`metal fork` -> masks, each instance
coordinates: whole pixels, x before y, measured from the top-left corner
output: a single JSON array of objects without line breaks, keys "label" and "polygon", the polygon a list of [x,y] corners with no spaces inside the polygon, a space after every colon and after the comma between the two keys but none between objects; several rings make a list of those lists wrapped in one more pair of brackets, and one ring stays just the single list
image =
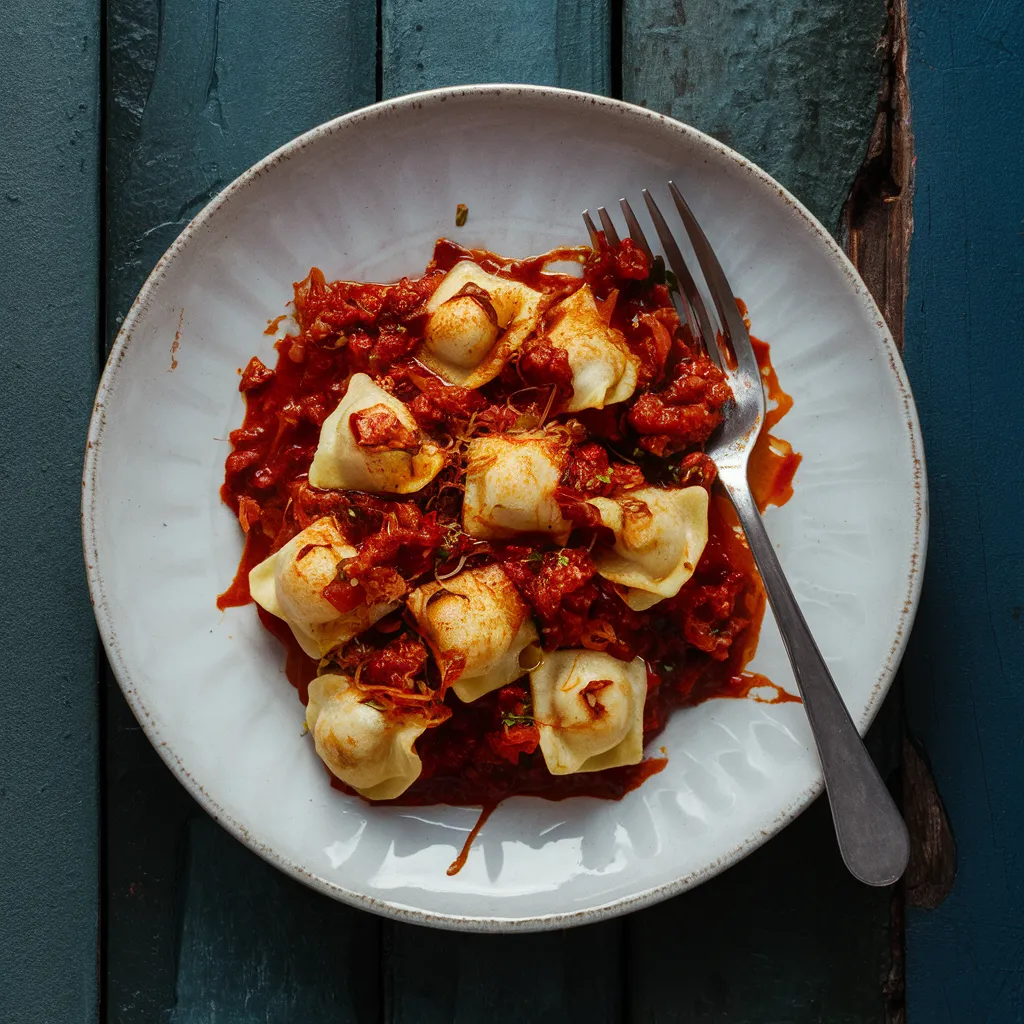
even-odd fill
[{"label": "metal fork", "polygon": [[[667,184],[718,314],[721,333],[717,334],[693,277],[662,214],[648,190],[641,190],[666,258],[680,285],[679,305],[696,338],[724,372],[735,399],[726,409],[724,421],[706,446],[744,530],[780,630],[815,739],[842,857],[850,872],[864,883],[880,886],[894,883],[903,874],[910,854],[907,828],[861,739],[811,633],[781,567],[747,481],[748,458],[765,420],[765,400],[761,376],[744,320],[716,255],[675,183]],[[655,256],[626,198],[619,201],[632,240],[654,261]],[[619,244],[619,236],[605,207],[598,207],[597,214],[609,243]],[[595,247],[598,243],[598,232],[588,210],[582,215]]]}]

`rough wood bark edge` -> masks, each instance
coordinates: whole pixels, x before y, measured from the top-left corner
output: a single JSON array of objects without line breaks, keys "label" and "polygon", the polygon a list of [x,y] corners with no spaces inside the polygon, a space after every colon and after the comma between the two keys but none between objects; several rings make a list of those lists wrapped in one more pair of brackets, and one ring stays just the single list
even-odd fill
[{"label": "rough wood bark edge", "polygon": [[[901,352],[904,346],[905,309],[909,250],[913,228],[914,151],[907,69],[908,31],[907,0],[889,0],[886,30],[879,44],[884,56],[877,115],[864,160],[843,211],[842,228],[846,250],[877,302]],[[955,873],[955,851],[950,828],[930,771],[906,734],[903,741],[901,783],[904,813],[911,836],[912,858],[905,879],[894,888],[892,904],[892,943],[889,968],[882,985],[887,1024],[906,1024],[906,1007],[904,919],[906,905],[936,907],[950,891]]]},{"label": "rough wood bark edge", "polygon": [[847,252],[879,305],[898,346],[903,349],[908,257],[912,231],[913,167],[913,145],[907,72],[907,0],[889,0],[887,28],[878,44],[884,55],[877,116],[863,164],[854,181],[849,198],[844,208],[841,227]]},{"label": "rough wood bark edge", "polygon": [[[890,0],[887,30],[880,43],[886,54],[879,96],[879,109],[863,166],[855,181],[843,213],[847,250],[881,309],[899,347],[903,349],[908,257],[913,225],[912,215],[914,155],[907,70],[907,0]],[[929,768],[907,736],[903,744],[902,792],[904,812],[911,835],[911,860],[903,884],[907,905],[931,908],[939,905],[951,889],[955,872],[955,849],[949,823]]]}]

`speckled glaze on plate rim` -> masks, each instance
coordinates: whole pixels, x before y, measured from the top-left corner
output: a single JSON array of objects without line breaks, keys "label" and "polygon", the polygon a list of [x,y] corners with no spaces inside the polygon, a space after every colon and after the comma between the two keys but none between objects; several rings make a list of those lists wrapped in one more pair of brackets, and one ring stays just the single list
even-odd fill
[{"label": "speckled glaze on plate rim", "polygon": [[574,911],[521,918],[450,915],[410,907],[347,889],[311,872],[262,843],[210,796],[160,733],[127,668],[107,602],[97,556],[97,463],[106,425],[106,399],[112,391],[137,322],[145,313],[150,292],[198,229],[260,177],[302,153],[309,145],[367,119],[384,119],[396,111],[436,109],[452,97],[471,96],[498,99],[529,95],[560,105],[598,106],[628,121],[671,128],[687,142],[725,158],[779,194],[792,211],[823,243],[860,302],[870,311],[893,378],[903,402],[914,473],[915,505],[914,541],[902,612],[895,626],[890,649],[865,707],[852,714],[862,735],[878,712],[902,655],[920,596],[928,522],[926,472],[917,413],[898,351],[879,310],[849,260],[823,226],[795,198],[756,165],[700,131],[658,113],[620,101],[569,90],[523,85],[481,85],[432,90],[396,98],[344,115],[308,131],[264,158],[226,187],[183,230],[151,272],[125,318],[102,375],[89,428],[83,483],[83,536],[90,594],[106,652],[124,695],[155,749],[205,811],[265,860],[308,885],[353,906],[407,922],[461,930],[496,932],[544,930],[584,924],[637,910],[687,890],[742,859],[797,817],[823,789],[820,782],[808,788],[778,814],[770,828],[752,835],[721,858],[674,881],[598,906]]}]

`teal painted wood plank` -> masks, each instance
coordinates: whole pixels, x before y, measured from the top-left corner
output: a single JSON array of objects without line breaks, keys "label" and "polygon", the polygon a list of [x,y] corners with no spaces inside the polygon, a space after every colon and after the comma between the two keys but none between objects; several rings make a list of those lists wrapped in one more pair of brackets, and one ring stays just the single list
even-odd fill
[{"label": "teal painted wood plank", "polygon": [[5,86],[0,112],[0,238],[0,302],[5,324],[0,336],[0,519],[0,557],[5,571],[0,607],[0,1021],[95,1021],[97,1012],[99,837],[97,645],[82,563],[79,516],[81,470],[86,428],[98,370],[100,281],[99,126],[100,6],[98,0],[10,0],[0,6],[0,60]]},{"label": "teal painted wood plank", "polygon": [[884,0],[789,0],[773,3],[708,0],[624,0],[622,81],[624,98],[671,115],[718,138],[765,168],[809,207],[830,230],[835,231],[855,174],[862,162],[875,116],[880,67],[877,43],[887,20]]},{"label": "teal painted wood plank", "polygon": [[1024,372],[1024,117],[1024,23],[1018,1],[911,0],[910,79],[917,162],[905,356],[921,418],[929,466],[932,520],[924,594],[904,666],[910,726],[926,751],[956,838],[958,871],[952,892],[936,910],[907,910],[908,1019],[933,1024],[1024,1022],[1024,791],[1021,786],[1024,751],[1024,627],[1020,579],[1024,566],[1020,503],[1024,466],[1024,409],[1015,393]]},{"label": "teal painted wood plank", "polygon": [[232,1024],[236,1022],[364,1022],[377,1020],[379,1000],[379,930],[376,919],[316,893],[262,861],[253,861],[251,854],[208,817],[194,819],[188,827],[182,891],[184,895],[177,983],[170,1024]]},{"label": "teal painted wood plank", "polygon": [[529,935],[488,936],[445,933],[412,926],[387,928],[384,953],[388,969],[385,994],[385,1020],[394,1024],[520,1024],[525,1021],[550,1021],[562,1024],[618,1024],[623,1018],[623,980],[620,961],[614,958],[622,925],[620,921],[566,931]]},{"label": "teal painted wood plank", "polygon": [[122,316],[155,262],[188,221],[224,186],[258,159],[300,133],[324,121],[374,101],[376,69],[376,16],[373,4],[364,0],[295,0],[286,4],[263,0],[243,4],[203,0],[108,0],[108,198],[110,202],[108,249],[109,309],[115,318]]},{"label": "teal painted wood plank", "polygon": [[[270,0],[240,4],[208,0],[107,0],[107,305],[108,343],[147,273],[183,226],[220,188],[262,156],[309,127],[375,100],[376,12],[373,3],[302,0],[281,5]],[[369,919],[369,938],[362,917],[284,880],[209,822],[151,749],[112,679],[108,679],[107,751],[107,999],[109,1020],[126,1023],[170,1020],[236,1021],[290,1019],[281,1007],[293,1006],[303,1022],[364,1020],[364,991],[377,985],[374,963],[339,955],[358,935],[360,948],[375,948],[376,920]],[[272,908],[276,920],[261,927],[251,908]],[[216,984],[204,951],[222,951]],[[262,1007],[263,1017],[249,1017],[252,1007]],[[299,997],[297,981],[312,989]]]},{"label": "teal painted wood plank", "polygon": [[451,3],[438,0],[382,0],[382,60],[384,98],[441,86],[501,82],[551,85],[605,94],[611,89],[611,0],[525,0],[516,4],[501,0],[460,0]]},{"label": "teal painted wood plank", "polygon": [[[803,817],[743,863],[694,891],[629,918],[629,1021],[697,1024],[762,1022],[880,1024],[899,1006],[899,983],[894,986],[892,1008],[885,983],[892,968],[892,890],[871,890],[852,881],[841,864],[826,803],[819,801]],[[877,43],[886,16],[883,4],[791,1],[781,4],[723,3],[707,0],[624,0],[622,98],[671,114],[715,136],[761,164],[795,192],[833,231],[838,228],[840,211],[864,156],[875,117],[880,73]],[[899,745],[899,694],[892,695],[869,735],[869,745],[885,777],[896,768]]]},{"label": "teal painted wood plank", "polygon": [[890,891],[867,889],[851,877],[843,865],[836,846],[827,802],[821,800],[776,838],[723,875],[688,893],[628,918],[629,1022],[640,1024],[872,1024],[889,1021],[883,984],[889,969]]},{"label": "teal painted wood plank", "polygon": [[[579,931],[540,935],[470,936],[394,924],[385,924],[385,1019],[392,1024],[424,1024],[434,1022],[516,1024],[525,1019],[592,1022],[596,1024],[621,1020],[623,947],[621,923],[607,922]],[[444,85],[503,81],[556,85],[607,94],[611,82],[610,5],[608,0],[534,0],[513,5],[497,0],[463,0],[447,3],[418,0],[383,0],[382,41],[383,94],[387,96]]]}]

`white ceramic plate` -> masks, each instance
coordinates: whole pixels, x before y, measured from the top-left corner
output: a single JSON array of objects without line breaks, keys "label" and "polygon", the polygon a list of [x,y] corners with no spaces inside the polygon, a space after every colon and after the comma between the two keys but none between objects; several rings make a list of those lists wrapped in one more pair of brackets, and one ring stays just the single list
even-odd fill
[{"label": "white ceramic plate", "polygon": [[[84,535],[91,593],[110,662],[136,715],[160,754],[209,813],[271,863],[337,899],[407,920],[465,929],[506,930],[562,927],[636,909],[697,884],[744,856],[800,813],[822,786],[803,707],[718,699],[675,715],[654,746],[669,750],[669,766],[620,802],[516,798],[501,805],[485,827],[460,874],[445,874],[477,816],[474,809],[372,807],[334,791],[302,730],[303,708],[282,673],[282,652],[250,607],[219,613],[213,602],[235,572],[242,544],[238,523],[217,498],[229,432],[243,418],[236,374],[254,352],[272,363],[272,342],[261,331],[291,298],[291,284],[316,264],[330,277],[383,280],[421,272],[439,235],[518,257],[585,240],[579,212],[676,179],[697,214],[796,403],[780,431],[804,455],[792,501],[766,517],[785,569],[856,723],[865,730],[891,683],[918,600],[926,530],[926,487],[916,413],[897,351],[875,304],[833,240],[796,200],[763,172],[724,146],[678,122],[619,102],[553,89],[486,85],[425,93],[380,104],[317,128],[274,153],[234,182],[188,226],[154,270],[124,323],[102,380],[93,416],[84,478]],[[795,687],[776,629],[768,616],[754,667],[787,689]],[[466,227],[454,228],[456,203],[470,207]]]}]

